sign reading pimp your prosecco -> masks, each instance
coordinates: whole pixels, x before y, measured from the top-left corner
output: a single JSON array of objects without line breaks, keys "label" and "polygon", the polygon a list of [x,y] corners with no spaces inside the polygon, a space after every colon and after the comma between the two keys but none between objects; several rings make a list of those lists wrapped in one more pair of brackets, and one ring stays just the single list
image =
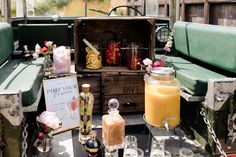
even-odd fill
[{"label": "sign reading pimp your prosecco", "polygon": [[62,122],[62,127],[59,132],[67,130],[72,129],[79,126],[80,118],[79,107],[78,103],[79,103],[78,99],[79,93],[78,89],[78,85],[76,76],[71,76],[67,77],[60,77],[60,78],[44,80],[43,83],[46,106],[47,111],[51,111],[55,112]]}]

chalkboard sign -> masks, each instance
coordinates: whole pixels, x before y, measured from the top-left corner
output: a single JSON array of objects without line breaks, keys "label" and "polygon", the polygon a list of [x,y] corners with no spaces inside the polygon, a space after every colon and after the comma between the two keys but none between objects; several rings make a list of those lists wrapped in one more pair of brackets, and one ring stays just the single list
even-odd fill
[{"label": "chalkboard sign", "polygon": [[79,127],[80,118],[79,107],[78,102],[79,104],[79,92],[78,88],[77,77],[75,76],[70,76],[66,77],[60,77],[60,78],[44,80],[43,83],[46,106],[47,111],[51,111],[55,112],[62,122],[62,127],[59,131],[64,131],[75,128],[75,127]]}]

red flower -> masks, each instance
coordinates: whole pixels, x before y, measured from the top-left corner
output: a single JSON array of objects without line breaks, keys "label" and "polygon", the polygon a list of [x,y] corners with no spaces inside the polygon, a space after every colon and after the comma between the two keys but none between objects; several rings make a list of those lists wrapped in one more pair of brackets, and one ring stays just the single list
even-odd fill
[{"label": "red flower", "polygon": [[47,53],[48,52],[48,48],[46,47],[44,47],[41,49],[43,53]]},{"label": "red flower", "polygon": [[42,140],[42,139],[46,138],[45,137],[44,133],[40,132],[38,134],[38,138]]},{"label": "red flower", "polygon": [[46,125],[45,127],[44,125],[43,130],[44,133],[49,133],[49,130]]}]

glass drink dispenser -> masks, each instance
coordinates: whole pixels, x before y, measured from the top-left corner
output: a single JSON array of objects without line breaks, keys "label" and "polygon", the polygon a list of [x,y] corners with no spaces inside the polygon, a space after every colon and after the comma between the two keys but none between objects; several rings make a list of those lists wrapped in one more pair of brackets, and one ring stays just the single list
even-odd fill
[{"label": "glass drink dispenser", "polygon": [[170,127],[176,127],[180,122],[180,85],[179,81],[175,78],[175,70],[171,68],[163,67],[159,67],[157,68],[153,68],[149,76],[145,78],[145,118],[148,123],[154,126],[162,128],[162,127],[166,127],[167,130]]}]

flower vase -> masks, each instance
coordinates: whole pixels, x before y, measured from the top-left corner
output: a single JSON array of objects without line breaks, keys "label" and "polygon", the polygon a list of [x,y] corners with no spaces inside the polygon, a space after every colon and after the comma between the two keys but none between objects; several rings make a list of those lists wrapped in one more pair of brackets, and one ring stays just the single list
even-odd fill
[{"label": "flower vase", "polygon": [[50,57],[50,54],[46,55],[45,54],[45,59],[43,64],[44,68],[44,74],[45,76],[49,76],[50,75],[52,71],[52,67],[53,63]]},{"label": "flower vase", "polygon": [[52,144],[53,138],[51,137],[45,137],[45,138],[41,140],[37,140],[36,143],[36,147],[38,151],[38,153],[44,153],[48,152],[52,150]]}]

